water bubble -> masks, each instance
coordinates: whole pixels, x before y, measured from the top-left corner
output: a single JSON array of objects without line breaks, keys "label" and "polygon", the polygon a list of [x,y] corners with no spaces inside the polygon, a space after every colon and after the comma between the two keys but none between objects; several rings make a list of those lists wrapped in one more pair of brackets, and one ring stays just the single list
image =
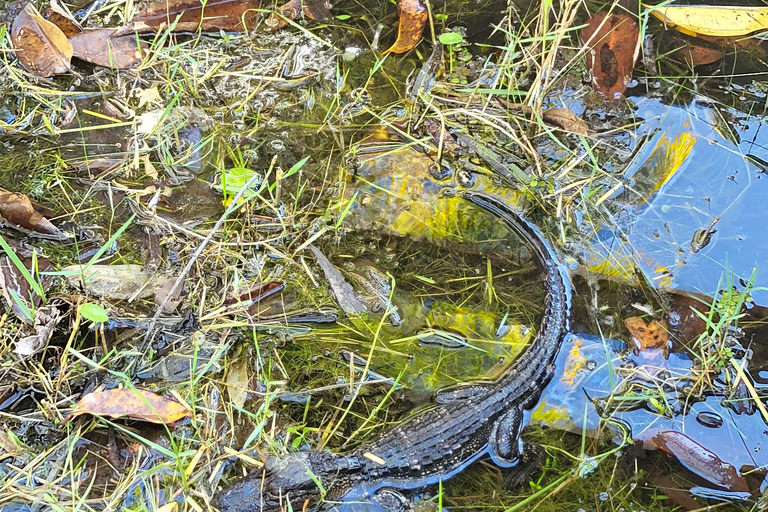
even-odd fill
[{"label": "water bubble", "polygon": [[282,140],[276,139],[269,142],[268,146],[272,151],[277,152],[283,151],[285,147],[285,143]]},{"label": "water bubble", "polygon": [[360,56],[362,54],[362,50],[359,47],[352,45],[345,47],[342,57],[343,61],[349,62]]}]

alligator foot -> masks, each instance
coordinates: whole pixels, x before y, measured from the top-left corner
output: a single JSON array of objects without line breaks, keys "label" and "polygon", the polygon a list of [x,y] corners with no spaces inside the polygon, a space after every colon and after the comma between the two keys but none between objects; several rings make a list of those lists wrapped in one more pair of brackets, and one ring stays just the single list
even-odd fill
[{"label": "alligator foot", "polygon": [[531,481],[533,476],[543,465],[546,461],[546,452],[540,445],[525,443],[520,455],[518,465],[509,472],[505,479],[504,488],[508,490],[515,490],[524,487]]},{"label": "alligator foot", "polygon": [[377,491],[374,496],[372,501],[388,512],[404,512],[408,505],[408,501],[406,497],[398,491],[389,488],[385,488]]},{"label": "alligator foot", "polygon": [[490,454],[494,462],[501,467],[511,467],[517,464],[520,456],[522,445],[520,439],[520,435],[522,424],[522,413],[518,408],[514,407],[498,420],[494,426],[490,438]]}]

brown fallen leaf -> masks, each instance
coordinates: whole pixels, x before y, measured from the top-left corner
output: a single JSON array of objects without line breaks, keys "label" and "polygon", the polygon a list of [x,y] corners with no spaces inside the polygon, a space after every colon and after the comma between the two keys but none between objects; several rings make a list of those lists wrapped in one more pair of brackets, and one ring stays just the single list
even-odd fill
[{"label": "brown fallen leaf", "polygon": [[28,196],[14,193],[0,188],[0,215],[7,221],[28,230],[40,233],[63,237],[66,236],[37,210]]},{"label": "brown fallen leaf", "polygon": [[669,344],[669,330],[666,321],[663,320],[659,321],[654,319],[648,325],[641,317],[629,317],[624,320],[625,325],[630,333],[630,338],[634,345],[634,348],[638,351],[646,350],[652,348],[668,348]]},{"label": "brown fallen leaf", "polygon": [[0,456],[4,458],[8,457],[14,459],[19,457],[29,450],[29,448],[21,442],[17,436],[8,427],[4,426],[0,430]]},{"label": "brown fallen leaf", "polygon": [[628,15],[621,13],[606,13],[602,12],[594,15],[588,22],[588,26],[581,30],[580,38],[584,47],[590,49],[586,54],[587,67],[591,74],[593,84],[597,92],[612,98],[622,95],[632,79],[633,69],[639,53],[640,45],[640,32],[636,20]]},{"label": "brown fallen leaf", "polygon": [[138,45],[136,39],[132,34],[120,37],[111,37],[118,29],[110,28],[102,28],[104,29],[86,30],[71,36],[69,40],[73,48],[73,56],[77,58],[96,65],[113,69],[125,69],[132,68],[140,64],[142,58],[148,50],[148,46],[142,42]]},{"label": "brown fallen leaf", "polygon": [[260,0],[210,0],[204,3],[199,0],[164,0],[150,5],[135,15],[132,21],[112,34],[112,38],[136,32],[142,33],[151,32],[156,32],[172,25],[178,19],[174,29],[175,32],[218,31],[220,30],[238,32],[252,29],[261,15],[258,11],[260,4]]},{"label": "brown fallen leaf", "polygon": [[693,43],[688,43],[674,53],[681,58],[690,66],[695,66],[711,64],[720,60],[723,58],[724,54],[722,50]]},{"label": "brown fallen leaf", "polygon": [[127,157],[119,158],[98,158],[79,160],[70,162],[70,166],[80,172],[95,172],[112,171],[124,165],[127,161]]},{"label": "brown fallen leaf", "polygon": [[34,326],[35,334],[22,338],[16,342],[14,352],[22,356],[30,356],[43,349],[47,344],[53,334],[55,328],[61,320],[61,315],[59,309],[53,305],[47,305],[34,310]]},{"label": "brown fallen leaf", "polygon": [[250,317],[258,318],[263,309],[262,302],[285,289],[285,283],[281,281],[268,281],[270,282],[260,283],[240,293],[238,297],[229,297],[224,301],[224,305],[227,306],[227,310],[241,312],[245,310]]},{"label": "brown fallen leaf", "polygon": [[73,19],[65,9],[59,4],[57,0],[51,0],[50,6],[41,13],[44,18],[58,27],[64,34],[68,38],[77,33],[81,32],[83,29],[77,21]]},{"label": "brown fallen leaf", "polygon": [[708,448],[698,443],[682,432],[671,430],[657,431],[650,439],[643,439],[643,447],[648,450],[659,449],[664,451],[675,457],[688,469],[709,482],[732,492],[749,492],[749,486],[745,479],[731,463],[724,461]]},{"label": "brown fallen leaf", "polygon": [[277,8],[276,11],[269,16],[265,23],[270,29],[275,30],[282,28],[288,24],[288,20],[295,20],[299,16],[301,12],[308,18],[317,21],[324,21],[331,18],[330,5],[324,0],[290,0]]},{"label": "brown fallen leaf", "polygon": [[431,118],[427,118],[424,123],[425,129],[430,136],[434,145],[442,149],[440,150],[451,155],[461,155],[466,151],[457,143],[453,135],[447,131],[441,122]]},{"label": "brown fallen leaf", "polygon": [[11,30],[11,38],[17,56],[22,66],[30,72],[41,77],[45,77],[68,72],[73,52],[72,46],[63,32],[57,26],[41,17],[34,9],[31,4],[27,4],[14,20]]},{"label": "brown fallen leaf", "polygon": [[171,423],[190,415],[190,411],[185,407],[177,402],[162,397],[149,391],[137,389],[109,389],[111,390],[90,393],[80,400],[66,420],[69,421],[78,415],[89,414],[96,416],[114,418],[126,417],[159,424]]},{"label": "brown fallen leaf", "polygon": [[542,113],[542,117],[545,122],[549,123],[569,132],[581,135],[587,135],[592,131],[586,123],[572,112],[571,110],[563,108],[554,108],[546,110]]},{"label": "brown fallen leaf", "polygon": [[398,13],[399,17],[397,38],[394,44],[383,53],[405,53],[414,47],[420,40],[428,19],[428,12],[426,7],[422,0],[398,0]]},{"label": "brown fallen leaf", "polygon": [[[12,312],[22,321],[30,326],[34,325],[36,311],[40,306],[53,280],[52,276],[44,276],[39,283],[40,287],[33,291],[32,285],[23,275],[21,270],[13,262],[10,258],[0,252],[0,293],[10,307]],[[29,273],[33,275],[49,270],[51,266],[50,261],[43,255],[34,253],[21,247],[12,239],[5,240],[10,246],[11,250],[20,260]]]}]

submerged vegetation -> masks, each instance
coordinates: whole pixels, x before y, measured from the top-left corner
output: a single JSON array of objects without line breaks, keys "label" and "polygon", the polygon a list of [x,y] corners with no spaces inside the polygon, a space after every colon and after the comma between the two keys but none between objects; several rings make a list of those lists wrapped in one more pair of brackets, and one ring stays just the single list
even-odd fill
[{"label": "submerged vegetation", "polygon": [[[175,30],[173,25],[139,36],[144,54],[133,68],[119,70],[81,62],[49,79],[28,72],[12,49],[11,24],[24,5],[0,0],[0,148],[0,285],[3,313],[0,319],[0,510],[209,510],[219,490],[274,455],[319,448],[347,452],[401,421],[446,385],[496,378],[524,350],[545,310],[540,272],[527,249],[496,221],[460,199],[463,189],[489,192],[522,209],[557,244],[573,271],[576,288],[574,333],[558,355],[556,376],[531,413],[524,438],[546,449],[528,482],[509,482],[508,472],[483,459],[449,481],[408,495],[413,510],[629,510],[762,509],[767,459],[761,451],[766,427],[765,312],[768,277],[755,270],[764,259],[764,134],[766,79],[762,39],[700,43],[720,57],[705,64],[691,59],[697,41],[667,29],[637,2],[430,1],[422,41],[403,55],[383,52],[397,37],[398,8],[390,1],[339,1],[325,20],[297,17],[275,31],[267,24],[279,6],[263,1],[249,30]],[[598,13],[619,13],[637,22],[638,62],[618,97],[595,92],[584,35]],[[86,28],[117,27],[132,19],[133,2],[109,1],[64,5]]]}]

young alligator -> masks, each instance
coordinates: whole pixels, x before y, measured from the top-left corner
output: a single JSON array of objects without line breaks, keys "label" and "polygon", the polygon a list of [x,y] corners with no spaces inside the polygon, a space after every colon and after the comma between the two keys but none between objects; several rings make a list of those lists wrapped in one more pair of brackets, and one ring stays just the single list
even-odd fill
[{"label": "young alligator", "polygon": [[310,450],[267,459],[263,470],[232,485],[217,497],[216,504],[224,512],[269,512],[281,510],[289,501],[295,511],[316,506],[322,498],[327,502],[342,500],[346,503],[373,500],[385,508],[400,506],[399,495],[391,489],[413,489],[433,484],[451,477],[486,453],[499,465],[507,468],[516,465],[523,454],[520,439],[524,410],[532,407],[553,374],[556,354],[568,329],[571,300],[571,286],[567,270],[560,264],[557,255],[535,227],[516,214],[500,199],[479,193],[465,192],[464,198],[500,219],[532,247],[545,270],[546,308],[539,332],[527,351],[495,381],[466,384],[441,390],[435,396],[435,404],[411,417],[351,454],[341,455],[323,450]]}]

